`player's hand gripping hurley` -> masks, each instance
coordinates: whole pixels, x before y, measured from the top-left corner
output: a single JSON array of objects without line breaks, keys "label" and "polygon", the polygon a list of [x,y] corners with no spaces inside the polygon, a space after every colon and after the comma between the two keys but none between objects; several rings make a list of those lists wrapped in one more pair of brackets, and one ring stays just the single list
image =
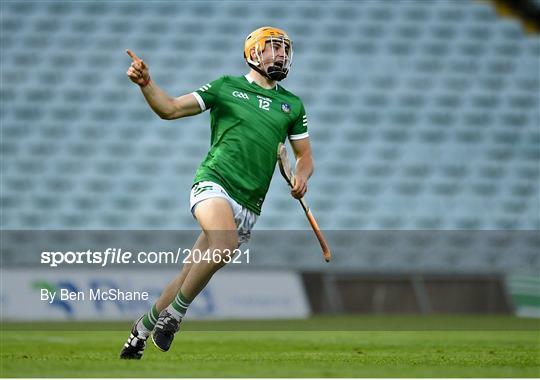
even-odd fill
[{"label": "player's hand gripping hurley", "polygon": [[[326,262],[329,262],[331,259],[331,252],[327,243],[319,227],[304,198],[300,198],[299,201],[314,232],[321,246],[323,252],[323,256]],[[294,184],[294,177],[287,154],[286,148],[283,143],[279,143],[277,155],[280,171],[283,176],[290,187],[293,188]]]}]

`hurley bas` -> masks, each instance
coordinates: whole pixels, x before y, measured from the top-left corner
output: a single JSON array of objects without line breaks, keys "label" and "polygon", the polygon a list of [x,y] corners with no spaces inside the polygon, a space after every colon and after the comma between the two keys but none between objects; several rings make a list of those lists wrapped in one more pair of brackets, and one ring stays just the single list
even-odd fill
[{"label": "hurley bas", "polygon": [[53,303],[57,299],[61,301],[86,301],[84,300],[97,301],[147,301],[149,297],[148,292],[142,291],[122,291],[116,288],[108,289],[89,289],[87,293],[80,291],[72,291],[68,289],[62,288],[57,291],[52,291],[42,288],[40,291],[40,295],[41,301],[46,301],[49,303]]}]

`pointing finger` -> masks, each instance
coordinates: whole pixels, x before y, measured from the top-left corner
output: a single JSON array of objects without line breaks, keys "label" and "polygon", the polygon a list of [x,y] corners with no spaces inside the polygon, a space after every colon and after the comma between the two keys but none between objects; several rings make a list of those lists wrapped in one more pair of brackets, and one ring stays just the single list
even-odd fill
[{"label": "pointing finger", "polygon": [[126,52],[133,60],[135,62],[140,62],[141,60],[136,54],[131,51],[132,50],[127,49]]}]

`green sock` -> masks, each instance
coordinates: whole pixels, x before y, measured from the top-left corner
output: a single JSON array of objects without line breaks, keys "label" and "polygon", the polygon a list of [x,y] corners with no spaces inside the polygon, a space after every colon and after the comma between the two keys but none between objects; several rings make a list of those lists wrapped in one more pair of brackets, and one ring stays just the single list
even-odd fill
[{"label": "green sock", "polygon": [[150,310],[145,314],[142,320],[142,325],[150,332],[153,330],[156,323],[158,319],[159,313],[155,304],[154,304]]},{"label": "green sock", "polygon": [[170,313],[178,319],[182,319],[185,315],[188,308],[192,301],[188,298],[184,296],[180,291],[175,298],[175,299],[167,309]]}]

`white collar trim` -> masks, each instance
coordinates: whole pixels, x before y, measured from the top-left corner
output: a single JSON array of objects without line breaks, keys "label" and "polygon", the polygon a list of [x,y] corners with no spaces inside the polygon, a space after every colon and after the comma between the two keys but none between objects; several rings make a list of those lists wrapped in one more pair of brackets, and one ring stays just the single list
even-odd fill
[{"label": "white collar trim", "polygon": [[[249,83],[253,83],[254,81],[254,80],[249,73],[245,75],[246,81],[247,79]],[[270,90],[274,89],[277,90],[278,88],[278,84],[276,83],[275,87],[271,89],[268,90]]]}]

